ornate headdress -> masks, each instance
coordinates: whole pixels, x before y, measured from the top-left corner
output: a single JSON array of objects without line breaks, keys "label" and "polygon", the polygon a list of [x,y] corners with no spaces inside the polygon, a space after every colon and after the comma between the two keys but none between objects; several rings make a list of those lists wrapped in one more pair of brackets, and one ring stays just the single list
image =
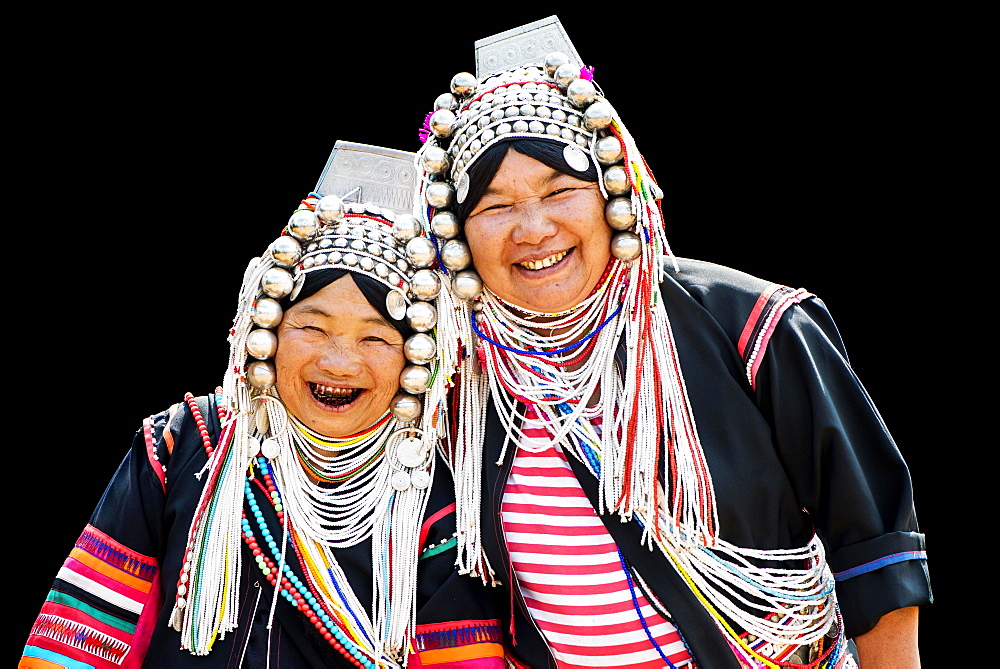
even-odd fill
[{"label": "ornate headdress", "polygon": [[[473,573],[492,574],[481,548],[478,531],[483,414],[491,394],[510,439],[516,441],[526,420],[543,424],[562,448],[583,462],[600,481],[600,512],[612,511],[643,524],[645,543],[662,551],[710,609],[739,654],[758,658],[729,627],[731,621],[778,647],[812,642],[827,633],[837,608],[829,605],[833,585],[818,539],[796,551],[756,551],[729,545],[718,536],[715,494],[688,397],[669,320],[657,287],[666,272],[664,257],[672,256],[665,237],[660,202],[662,193],[628,131],[577,54],[555,16],[476,42],[478,74],[461,73],[452,78],[450,91],[437,97],[427,122],[417,164],[422,173],[417,205],[440,249],[442,265],[452,274],[452,293],[463,302],[455,311],[466,355],[457,392],[461,415],[453,456],[460,527],[468,528],[459,545],[461,566]],[[610,266],[592,295],[566,314],[539,314],[508,305],[478,279],[454,209],[470,192],[469,170],[489,147],[516,138],[544,139],[562,144],[565,163],[581,173],[592,165],[600,169],[599,187],[606,200],[605,219],[613,230]],[[776,560],[789,568],[758,573],[746,568],[755,559]],[[757,610],[732,589],[733,573],[738,575],[744,594],[768,602]],[[620,341],[627,343],[619,370],[614,361]],[[789,615],[790,602],[810,602]],[[549,336],[537,331],[539,315]],[[490,374],[478,375],[477,363],[488,368]],[[597,396],[598,407],[587,406]]]},{"label": "ornate headdress", "polygon": [[[222,436],[207,465],[207,480],[199,507],[213,512],[195,516],[189,537],[188,555],[175,604],[173,623],[182,633],[182,645],[197,654],[207,653],[215,634],[235,628],[238,602],[226,600],[239,593],[241,521],[247,467],[263,457],[259,465],[276,484],[284,511],[286,534],[309,564],[334,564],[313,579],[333,578],[335,587],[323,589],[325,596],[350,590],[349,583],[336,583],[339,573],[329,548],[352,545],[372,535],[375,548],[392,539],[392,561],[372,567],[375,580],[371,628],[352,638],[337,638],[338,642],[377,663],[401,663],[414,623],[419,529],[434,469],[434,454],[446,422],[442,420],[447,388],[456,366],[454,345],[438,347],[437,299],[450,309],[450,293],[441,289],[434,246],[410,211],[414,180],[413,153],[338,141],[316,188],[291,215],[281,235],[247,267],[230,336],[230,359],[220,394],[226,414]],[[386,312],[399,322],[405,319],[415,332],[403,343],[408,364],[400,375],[400,390],[390,404],[390,412],[364,433],[334,440],[310,431],[286,411],[277,392],[274,358],[279,343],[274,331],[283,318],[282,299],[295,300],[309,274],[331,268],[363,275],[387,287]],[[345,483],[331,473],[350,457],[356,458],[351,500],[367,499],[357,514],[345,521],[346,502],[337,496],[338,486],[315,486],[308,478]],[[366,615],[355,602],[331,601],[326,613],[352,609],[351,629]],[[202,599],[195,603],[184,595],[196,586]],[[284,551],[272,556],[274,565],[285,561]],[[447,320],[441,337],[448,338]]]}]

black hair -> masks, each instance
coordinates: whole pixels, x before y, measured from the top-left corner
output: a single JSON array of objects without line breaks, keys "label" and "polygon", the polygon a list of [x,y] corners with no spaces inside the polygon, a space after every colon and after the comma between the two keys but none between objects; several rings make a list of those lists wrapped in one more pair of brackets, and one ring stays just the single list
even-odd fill
[{"label": "black hair", "polygon": [[481,198],[492,181],[509,149],[515,150],[522,154],[538,161],[553,169],[581,180],[591,182],[598,182],[599,172],[592,159],[588,159],[589,164],[587,170],[580,172],[569,166],[564,157],[565,143],[543,138],[532,139],[524,138],[516,138],[501,142],[491,147],[478,156],[467,172],[469,183],[468,193],[462,203],[456,203],[454,211],[459,220],[463,222]]},{"label": "black hair", "polygon": [[415,333],[406,317],[398,321],[389,314],[386,304],[386,297],[390,290],[385,284],[371,277],[344,269],[331,267],[318,270],[314,270],[307,273],[302,288],[293,301],[287,297],[282,300],[282,306],[286,311],[288,307],[313,295],[348,274],[370,305],[381,315],[384,320],[398,331],[403,337],[404,341]]}]

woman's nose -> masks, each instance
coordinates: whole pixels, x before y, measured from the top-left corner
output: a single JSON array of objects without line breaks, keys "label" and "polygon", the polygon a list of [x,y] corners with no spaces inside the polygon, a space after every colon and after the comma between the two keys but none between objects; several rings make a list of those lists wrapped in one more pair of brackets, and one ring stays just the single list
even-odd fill
[{"label": "woman's nose", "polygon": [[320,352],[317,362],[319,368],[333,375],[340,376],[355,376],[361,373],[362,365],[362,357],[357,347],[338,342],[329,342]]},{"label": "woman's nose", "polygon": [[512,241],[519,244],[535,245],[556,234],[559,225],[549,216],[544,203],[537,201],[519,203],[516,208],[516,220],[512,235]]}]

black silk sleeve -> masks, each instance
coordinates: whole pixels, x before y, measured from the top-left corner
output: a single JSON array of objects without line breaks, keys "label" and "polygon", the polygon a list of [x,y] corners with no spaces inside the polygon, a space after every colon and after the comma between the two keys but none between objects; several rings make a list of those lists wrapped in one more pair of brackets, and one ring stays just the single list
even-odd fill
[{"label": "black silk sleeve", "polygon": [[809,514],[828,551],[827,557],[837,582],[837,594],[849,638],[870,630],[882,615],[899,608],[931,602],[924,538],[919,530],[914,508],[910,475],[903,458],[872,401],[852,369],[838,331],[824,304],[815,297],[787,310],[771,337],[757,380],[757,401],[772,427],[777,451],[798,499]]}]

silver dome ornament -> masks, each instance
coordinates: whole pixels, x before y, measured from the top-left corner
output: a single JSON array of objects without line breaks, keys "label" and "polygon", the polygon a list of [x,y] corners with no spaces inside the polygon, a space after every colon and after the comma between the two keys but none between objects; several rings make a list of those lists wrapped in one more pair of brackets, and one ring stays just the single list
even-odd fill
[{"label": "silver dome ornament", "polygon": [[569,166],[578,172],[586,172],[590,166],[590,160],[585,152],[577,146],[566,145],[563,150],[563,158]]},{"label": "silver dome ornament", "polygon": [[312,238],[318,232],[320,225],[316,215],[312,210],[306,209],[295,210],[289,219],[287,226],[290,235],[300,241],[306,241]]},{"label": "silver dome ornament", "polygon": [[258,360],[266,360],[274,357],[278,346],[278,340],[276,335],[271,330],[258,328],[250,332],[247,337],[245,346],[247,351],[250,355]]},{"label": "silver dome ornament", "polygon": [[571,103],[578,108],[582,108],[594,101],[598,94],[596,87],[593,82],[588,79],[579,78],[572,81],[567,87],[566,94]]},{"label": "silver dome ornament", "polygon": [[570,62],[569,56],[562,52],[557,51],[546,54],[544,61],[544,70],[548,77],[553,77],[557,69],[561,66]]},{"label": "silver dome ornament", "polygon": [[477,298],[482,293],[483,287],[482,281],[477,272],[470,270],[458,271],[452,275],[451,286],[452,293],[458,298],[462,300],[468,300]]},{"label": "silver dome ornament", "polygon": [[441,282],[439,274],[433,270],[427,269],[420,269],[414,273],[410,283],[410,292],[417,298],[423,300],[430,300],[435,298],[439,294],[441,286]]},{"label": "silver dome ornament", "polygon": [[413,395],[406,393],[398,393],[390,403],[390,410],[397,419],[403,422],[408,422],[418,419],[422,412],[422,404],[419,398]]},{"label": "silver dome ornament", "polygon": [[405,242],[420,235],[422,228],[420,221],[412,215],[406,214],[397,217],[392,227],[392,233],[396,240],[400,242]]},{"label": "silver dome ornament", "polygon": [[462,239],[450,239],[441,246],[441,263],[448,269],[452,271],[457,271],[465,269],[471,264],[472,260],[471,252],[467,244]]},{"label": "silver dome ornament", "polygon": [[405,297],[399,289],[391,289],[386,296],[386,310],[393,319],[398,321],[403,319],[406,314],[407,304]]},{"label": "silver dome ornament", "polygon": [[426,364],[433,360],[436,354],[436,344],[433,338],[425,333],[417,333],[411,337],[404,343],[403,350],[405,356],[411,363],[418,364]]},{"label": "silver dome ornament", "polygon": [[453,204],[455,197],[455,193],[453,188],[450,184],[443,182],[433,182],[426,187],[425,194],[425,199],[428,204],[436,209],[447,208]]},{"label": "silver dome ornament", "polygon": [[315,216],[326,225],[343,219],[345,212],[345,206],[343,201],[338,197],[334,195],[327,195],[320,198],[315,207]]},{"label": "silver dome ornament", "polygon": [[248,365],[246,369],[246,377],[249,384],[254,388],[258,390],[266,390],[274,386],[276,379],[276,371],[274,365],[268,361],[255,360]]},{"label": "silver dome ornament", "polygon": [[390,477],[390,484],[392,488],[398,492],[402,492],[409,489],[411,483],[410,476],[406,471],[395,471]]},{"label": "silver dome ornament", "polygon": [[580,67],[572,62],[566,62],[558,67],[552,75],[553,79],[558,86],[564,90],[575,80],[579,78],[580,72]]},{"label": "silver dome ornament", "polygon": [[434,104],[434,109],[446,109],[452,111],[456,110],[459,106],[459,102],[452,93],[443,93],[436,98]]},{"label": "silver dome ornament", "polygon": [[460,232],[460,225],[457,217],[452,212],[445,210],[434,212],[431,222],[431,228],[435,236],[444,239],[451,239],[457,236]]},{"label": "silver dome ornament", "polygon": [[251,308],[251,320],[258,326],[263,328],[272,329],[281,323],[283,316],[283,310],[279,302],[274,299],[266,297],[261,297],[255,301]]},{"label": "silver dome ornament", "polygon": [[431,370],[427,367],[423,365],[409,365],[402,370],[400,377],[400,387],[407,392],[416,395],[424,393],[429,387],[431,376]]},{"label": "silver dome ornament", "polygon": [[435,145],[428,145],[420,152],[420,160],[423,167],[429,174],[439,174],[447,171],[450,165],[450,158],[445,150]]},{"label": "silver dome ornament", "polygon": [[613,135],[609,135],[599,139],[595,145],[594,152],[595,156],[600,163],[604,165],[611,165],[621,161],[624,157],[624,153],[621,142],[617,136]]},{"label": "silver dome ornament", "polygon": [[300,244],[294,237],[287,235],[283,235],[275,240],[270,247],[270,253],[272,258],[277,265],[284,268],[291,268],[299,262],[302,254],[302,249]]},{"label": "silver dome ornament", "polygon": [[280,299],[289,294],[294,286],[292,277],[286,270],[279,268],[270,268],[264,272],[261,278],[261,288],[266,296],[276,299]]},{"label": "silver dome ornament", "polygon": [[435,136],[445,138],[451,136],[455,128],[456,117],[453,111],[449,109],[437,109],[431,116],[428,122],[431,130]]},{"label": "silver dome ornament", "polygon": [[630,197],[613,197],[606,202],[605,209],[605,218],[609,226],[616,230],[626,230],[630,228],[635,224],[636,216],[633,210]]},{"label": "silver dome ornament", "polygon": [[613,237],[611,243],[611,254],[618,259],[629,262],[638,258],[642,250],[642,242],[640,237],[636,234],[630,231],[622,231],[616,233]]},{"label": "silver dome ornament", "polygon": [[420,332],[427,332],[433,329],[437,323],[437,311],[435,307],[428,302],[418,301],[411,304],[406,311],[406,316],[412,328]]},{"label": "silver dome ornament", "polygon": [[414,488],[421,489],[427,488],[431,482],[431,476],[425,469],[416,469],[410,473],[411,480],[411,484]]},{"label": "silver dome ornament", "polygon": [[625,168],[620,165],[616,165],[609,168],[604,172],[603,177],[605,187],[609,194],[613,196],[621,196],[630,192],[631,188]]},{"label": "silver dome ornament", "polygon": [[451,92],[456,96],[463,99],[472,96],[478,87],[478,81],[475,75],[468,72],[461,72],[453,76],[450,85]]},{"label": "silver dome ornament", "polygon": [[614,109],[606,100],[599,100],[589,106],[583,113],[585,128],[592,130],[600,130],[606,128],[611,125],[614,115]]},{"label": "silver dome ornament", "polygon": [[406,243],[405,251],[407,259],[411,265],[417,268],[427,268],[434,264],[437,255],[437,251],[432,241],[425,237],[414,237]]}]

